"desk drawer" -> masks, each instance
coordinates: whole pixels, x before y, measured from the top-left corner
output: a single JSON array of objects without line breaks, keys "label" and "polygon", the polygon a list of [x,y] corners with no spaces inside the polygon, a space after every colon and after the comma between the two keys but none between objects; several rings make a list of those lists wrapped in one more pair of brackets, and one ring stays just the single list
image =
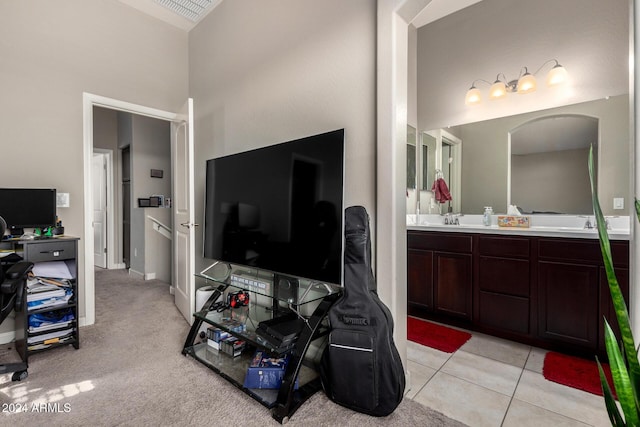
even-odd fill
[{"label": "desk drawer", "polygon": [[25,244],[25,259],[31,262],[40,262],[61,260],[70,259],[75,259],[76,255],[76,241],[54,241]]}]

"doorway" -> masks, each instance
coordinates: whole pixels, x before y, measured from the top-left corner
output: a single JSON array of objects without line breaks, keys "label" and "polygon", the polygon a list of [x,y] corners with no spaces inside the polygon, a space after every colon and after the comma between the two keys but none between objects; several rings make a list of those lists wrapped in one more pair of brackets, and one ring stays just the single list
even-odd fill
[{"label": "doorway", "polygon": [[[93,207],[92,175],[94,107],[98,107],[130,113],[166,121],[170,123],[170,135],[172,150],[180,140],[177,129],[186,128],[190,131],[183,138],[186,142],[182,154],[186,153],[191,165],[193,164],[193,113],[192,108],[179,113],[168,112],[83,92],[83,127],[84,201],[84,218],[92,218]],[[80,319],[81,326],[95,324],[95,278],[93,272],[94,266],[93,262],[94,238],[93,221],[84,221],[84,265],[81,269],[84,273],[84,307],[85,317]],[[175,302],[178,307],[185,306],[190,309],[195,303],[195,295],[193,275],[193,256],[182,265],[188,282],[181,285],[185,292],[181,293],[180,301],[176,292]],[[186,176],[181,181],[187,181],[188,185],[182,185],[182,198],[193,201],[193,166],[181,169]],[[187,216],[189,221],[181,221],[187,229],[194,223],[193,209],[184,209],[176,202],[173,212],[180,210],[183,217]],[[184,247],[192,248],[189,252],[193,253],[193,230],[188,235],[188,239],[181,238]],[[189,316],[183,311],[185,318],[189,319],[193,310],[187,310]],[[173,174],[172,180],[178,179],[177,174]],[[171,289],[171,294],[176,284],[175,279]],[[175,162],[173,151],[170,159]],[[192,106],[192,101],[188,100],[187,105]],[[181,300],[184,294],[188,301]],[[176,246],[176,238],[172,244]]]},{"label": "doorway", "polygon": [[[131,273],[150,279],[155,277],[167,283],[171,282],[170,271],[171,237],[163,234],[161,239],[152,231],[156,228],[149,227],[151,219],[161,223],[167,230],[171,230],[171,211],[163,203],[156,208],[142,208],[133,201],[156,195],[171,195],[171,141],[170,122],[163,120],[101,107],[94,107],[94,143],[92,183],[94,211],[94,259],[96,267],[112,269],[125,268]],[[106,176],[107,162],[111,168],[111,162],[106,159],[106,154],[115,152],[115,175]],[[149,167],[165,172],[156,178],[147,172]],[[108,185],[113,188],[113,203],[107,203]],[[107,245],[106,234],[113,235],[113,245]],[[115,217],[114,224],[107,227],[105,219]],[[108,252],[113,262],[106,262]]]},{"label": "doorway", "polygon": [[122,260],[126,269],[129,269],[131,264],[130,250],[131,236],[131,166],[130,146],[126,146],[121,149],[121,176],[122,196],[121,200],[122,206]]}]

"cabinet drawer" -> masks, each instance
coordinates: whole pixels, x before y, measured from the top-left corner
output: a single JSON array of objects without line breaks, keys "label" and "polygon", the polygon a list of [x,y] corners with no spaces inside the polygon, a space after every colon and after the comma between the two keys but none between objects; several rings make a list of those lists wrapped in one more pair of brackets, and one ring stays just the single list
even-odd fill
[{"label": "cabinet drawer", "polygon": [[472,236],[463,234],[455,233],[448,234],[440,232],[409,232],[407,238],[408,248],[413,249],[434,250],[447,252],[472,253]]},{"label": "cabinet drawer", "polygon": [[479,262],[479,281],[478,285],[480,290],[528,298],[530,295],[530,265],[528,260],[523,260],[487,257],[480,257]]},{"label": "cabinet drawer", "polygon": [[500,237],[490,236],[478,236],[478,250],[480,255],[501,257],[518,258],[529,258],[530,254],[530,239],[528,238]]},{"label": "cabinet drawer", "polygon": [[27,244],[25,247],[25,256],[28,261],[33,262],[40,262],[61,260],[68,259],[75,259],[76,255],[76,246],[75,241],[49,241],[51,242],[33,243]]},{"label": "cabinet drawer", "polygon": [[[600,246],[597,240],[592,241],[584,239],[565,239],[541,238],[539,241],[539,257],[548,259],[585,262],[590,264],[599,265],[603,264]],[[628,242],[611,242],[611,250],[615,266],[628,266],[629,260],[629,247]]]},{"label": "cabinet drawer", "polygon": [[480,292],[479,298],[480,300],[479,323],[483,325],[499,329],[499,330],[513,332],[521,334],[530,334],[530,303],[529,299],[486,292]]}]

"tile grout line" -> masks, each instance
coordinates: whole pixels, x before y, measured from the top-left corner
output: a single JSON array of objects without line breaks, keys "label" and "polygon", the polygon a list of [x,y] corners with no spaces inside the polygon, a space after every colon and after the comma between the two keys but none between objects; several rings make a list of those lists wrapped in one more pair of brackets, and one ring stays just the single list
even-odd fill
[{"label": "tile grout line", "polygon": [[[431,369],[435,369],[435,372],[430,377],[420,388],[414,395],[414,397],[409,400],[413,400],[436,375],[442,368],[453,356],[457,350],[452,353],[448,353],[449,355],[445,361],[441,364],[439,368],[436,369],[429,366],[424,365],[420,364],[423,366],[427,367]],[[425,346],[421,344],[417,344],[427,348],[434,349],[431,347]],[[413,361],[416,363],[421,364],[418,362]],[[433,349],[439,351],[441,350]],[[447,352],[442,352],[445,353]]]},{"label": "tile grout line", "polygon": [[526,359],[514,388],[508,404],[503,417],[502,421],[500,425],[502,426],[504,423],[514,398],[521,379],[522,379],[523,374],[533,350],[533,347],[530,347],[529,352]]}]

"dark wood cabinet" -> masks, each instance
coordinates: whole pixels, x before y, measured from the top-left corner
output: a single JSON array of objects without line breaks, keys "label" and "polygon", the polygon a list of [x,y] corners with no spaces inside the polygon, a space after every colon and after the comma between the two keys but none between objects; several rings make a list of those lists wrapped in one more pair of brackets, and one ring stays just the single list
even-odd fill
[{"label": "dark wood cabinet", "polygon": [[[617,335],[618,331],[598,239],[561,238],[473,233],[420,231],[408,230],[408,310],[409,314],[459,325],[461,320],[471,329],[541,347],[591,355],[605,355],[603,317],[608,319]],[[618,282],[627,301],[629,293],[629,241],[612,241],[611,246]]]},{"label": "dark wood cabinet", "polygon": [[541,338],[566,344],[576,345],[587,349],[595,350],[597,346],[598,329],[599,283],[598,266],[541,261],[539,268],[538,286],[539,292],[538,317],[538,334]]},{"label": "dark wood cabinet", "polygon": [[[603,316],[615,324],[614,331],[618,332],[617,323],[611,301],[599,241],[595,240],[550,238],[538,238],[538,251],[539,263],[538,288],[540,295],[538,310],[539,338],[555,343],[571,350],[579,350],[595,351],[601,354],[605,354]],[[628,302],[629,284],[629,244],[625,241],[611,241],[610,245],[615,268],[623,294]]]},{"label": "dark wood cabinet", "polygon": [[478,235],[477,239],[476,260],[476,269],[477,285],[475,289],[476,304],[475,309],[475,318],[478,324],[491,329],[504,330],[512,333],[528,335],[532,334],[531,323],[531,285],[530,238],[488,236]]},{"label": "dark wood cabinet", "polygon": [[439,233],[435,234],[417,232],[408,234],[408,310],[410,314],[419,315],[426,313],[441,315],[467,320],[472,320],[472,237],[468,235]]},{"label": "dark wood cabinet", "polygon": [[472,314],[471,306],[472,300],[472,258],[471,254],[458,254],[435,251],[433,256],[434,260],[434,312],[441,314],[457,317],[467,320],[471,320]]},{"label": "dark wood cabinet", "polygon": [[408,265],[412,267],[408,271],[408,276],[407,280],[409,305],[415,308],[429,311],[433,311],[433,252],[429,251],[408,249]]}]

